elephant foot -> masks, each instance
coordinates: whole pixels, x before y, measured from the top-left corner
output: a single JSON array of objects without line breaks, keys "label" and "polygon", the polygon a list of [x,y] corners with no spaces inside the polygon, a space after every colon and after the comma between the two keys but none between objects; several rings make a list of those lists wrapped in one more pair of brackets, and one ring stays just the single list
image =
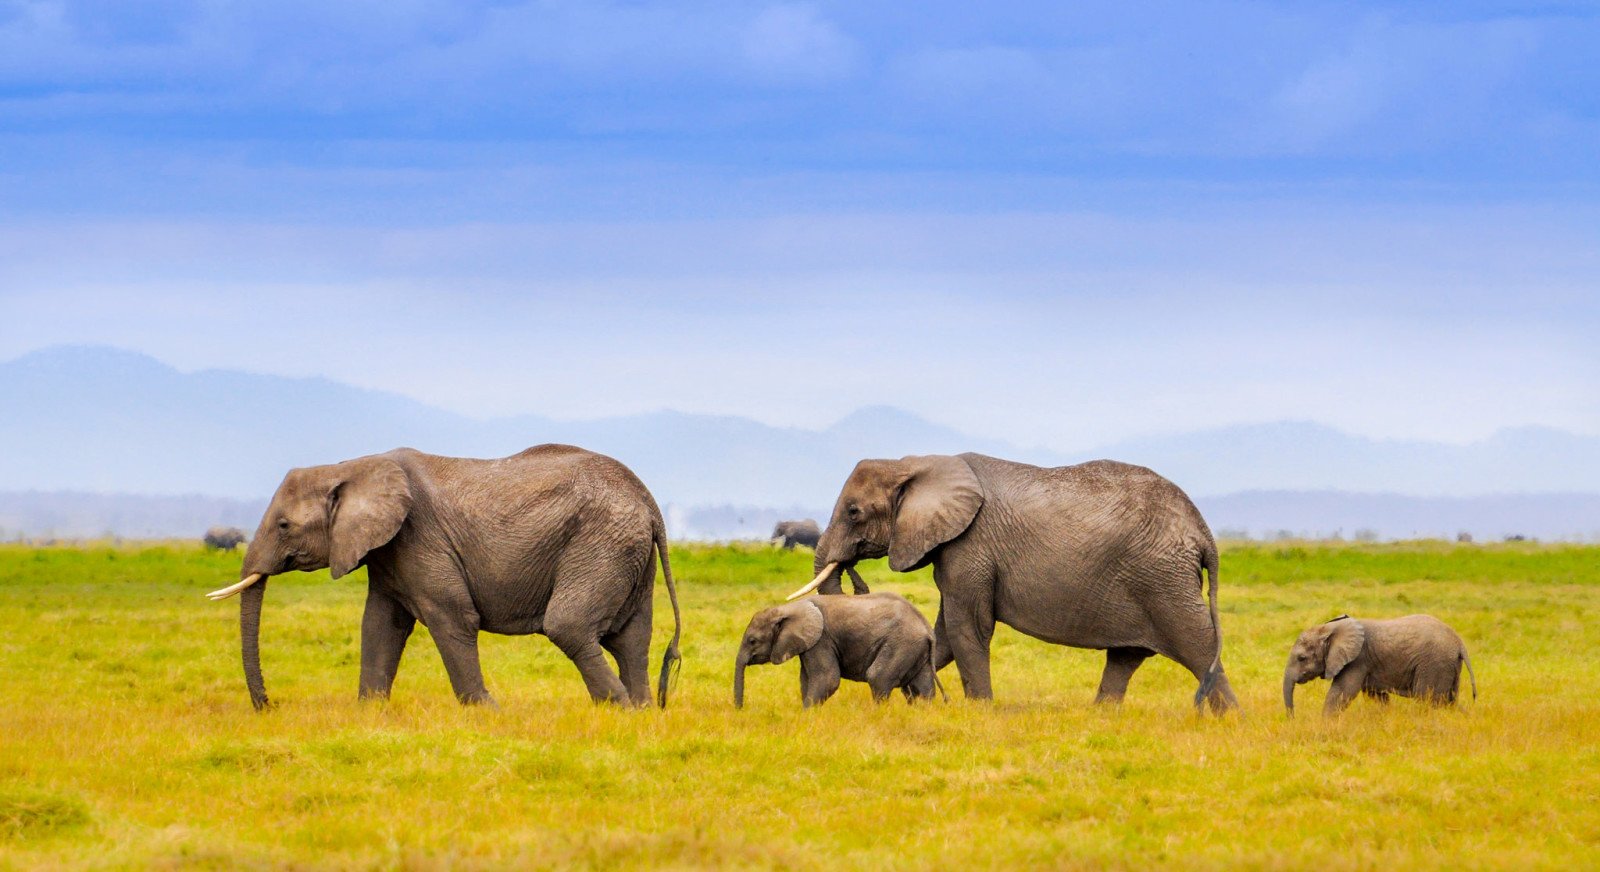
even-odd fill
[{"label": "elephant foot", "polygon": [[[1219,717],[1230,711],[1235,711],[1240,708],[1239,703],[1229,684],[1226,675],[1218,675],[1217,681],[1204,701],[1212,714]],[[1197,702],[1197,712],[1201,707]]]}]

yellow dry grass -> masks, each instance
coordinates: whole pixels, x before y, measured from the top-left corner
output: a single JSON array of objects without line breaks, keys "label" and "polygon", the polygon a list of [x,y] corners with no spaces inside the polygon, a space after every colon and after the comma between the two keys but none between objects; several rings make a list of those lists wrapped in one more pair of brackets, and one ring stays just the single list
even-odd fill
[{"label": "yellow dry grass", "polygon": [[[391,704],[362,706],[355,699],[362,575],[332,583],[322,574],[275,579],[267,595],[262,658],[275,711],[251,712],[238,665],[236,606],[208,603],[201,594],[237,576],[238,558],[182,546],[0,547],[0,866],[12,868],[687,869],[1191,869],[1592,868],[1600,866],[1600,629],[1600,548],[1571,546],[1323,545],[1230,546],[1223,555],[1224,660],[1245,708],[1242,718],[1196,719],[1189,704],[1195,682],[1171,661],[1150,660],[1119,711],[1091,707],[1102,655],[1046,645],[1001,628],[994,647],[996,702],[965,703],[953,667],[943,674],[956,698],[951,704],[874,706],[858,684],[811,712],[798,707],[796,665],[751,668],[746,710],[730,705],[731,655],[748,616],[809,577],[809,556],[750,547],[674,549],[685,612],[685,665],[669,710],[625,711],[590,705],[572,666],[545,639],[483,636],[485,671],[500,711],[458,708],[425,630],[412,639]],[[1282,661],[1297,631],[1340,612],[1377,617],[1428,611],[1457,627],[1472,649],[1482,697],[1459,711],[1361,701],[1335,723],[1316,718],[1325,684],[1302,688],[1300,719],[1285,720],[1278,695]],[[904,593],[932,616],[938,597],[926,573],[897,577],[878,565],[866,574],[876,588]],[[668,635],[658,616],[656,658]]]}]

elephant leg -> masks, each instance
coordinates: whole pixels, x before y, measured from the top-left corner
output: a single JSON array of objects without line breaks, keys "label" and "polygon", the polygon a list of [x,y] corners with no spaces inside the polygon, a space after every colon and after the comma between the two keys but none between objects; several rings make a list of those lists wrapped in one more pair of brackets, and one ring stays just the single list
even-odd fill
[{"label": "elephant leg", "polygon": [[1455,703],[1459,687],[1460,665],[1456,662],[1450,662],[1448,667],[1444,664],[1425,664],[1418,667],[1413,682],[1413,697],[1426,700],[1433,705],[1447,705]]},{"label": "elephant leg", "polygon": [[987,700],[992,698],[990,678],[990,647],[995,624],[991,603],[984,599],[973,601],[955,602],[946,595],[941,606],[941,630],[938,635],[939,641],[946,641],[961,678],[965,695],[968,699]]},{"label": "elephant leg", "polygon": [[1390,694],[1386,691],[1368,690],[1363,692],[1367,697],[1380,704],[1387,705],[1390,701]]},{"label": "elephant leg", "polygon": [[1342,672],[1333,679],[1324,704],[1324,717],[1331,717],[1340,713],[1360,694],[1364,682],[1365,674],[1358,674],[1358,669],[1351,667]]},{"label": "elephant leg", "polygon": [[397,600],[369,584],[369,592],[363,616],[361,639],[361,668],[358,693],[360,699],[388,699],[404,649],[416,623],[415,617]]},{"label": "elephant leg", "polygon": [[581,571],[569,570],[558,575],[555,592],[549,602],[544,620],[543,632],[577,667],[593,700],[626,704],[632,701],[629,692],[604,655],[600,642],[603,630],[614,619],[619,607],[627,601],[636,584],[640,570],[637,566],[629,568],[616,559],[610,567],[581,564]]},{"label": "elephant leg", "polygon": [[1155,653],[1147,649],[1134,647],[1132,648],[1111,648],[1106,650],[1106,663],[1095,701],[1098,704],[1121,704],[1131,678],[1140,665]]},{"label": "elephant leg", "polygon": [[431,579],[426,586],[434,595],[418,602],[418,617],[429,630],[442,659],[455,694],[462,704],[482,704],[494,706],[495,702],[485,686],[479,661],[478,642],[480,619],[469,593],[459,577],[442,576]]},{"label": "elephant leg", "polygon": [[1212,712],[1219,715],[1229,710],[1238,710],[1240,706],[1225,673],[1218,675],[1211,694],[1207,698]]},{"label": "elephant leg", "polygon": [[807,708],[824,702],[838,691],[841,681],[841,674],[837,662],[827,657],[813,657],[802,655],[801,668],[801,686],[803,707]]},{"label": "elephant leg", "polygon": [[948,643],[948,633],[945,627],[944,608],[942,599],[934,624],[935,639],[933,657],[933,668],[936,673],[954,661],[954,655]]},{"label": "elephant leg", "polygon": [[[1158,638],[1167,640],[1160,652],[1187,668],[1202,685],[1218,657],[1215,632],[1206,606],[1193,602],[1184,611],[1176,613],[1169,611],[1156,614],[1154,628]],[[1195,701],[1197,711],[1208,705],[1213,714],[1220,715],[1231,709],[1238,709],[1238,702],[1225,673],[1218,664],[1219,670],[1206,697]]]},{"label": "elephant leg", "polygon": [[479,659],[477,620],[475,614],[469,625],[461,620],[426,620],[442,659],[455,694],[463,705],[497,705],[485,687]]},{"label": "elephant leg", "polygon": [[903,685],[909,686],[918,666],[925,662],[926,650],[909,649],[893,650],[893,645],[885,645],[870,664],[866,676],[875,703],[885,702],[897,687]]},{"label": "elephant leg", "polygon": [[627,692],[628,702],[635,706],[649,705],[651,698],[648,673],[649,650],[652,632],[652,600],[646,596],[632,615],[616,633],[600,638],[600,644],[615,660],[619,669],[621,682]]}]

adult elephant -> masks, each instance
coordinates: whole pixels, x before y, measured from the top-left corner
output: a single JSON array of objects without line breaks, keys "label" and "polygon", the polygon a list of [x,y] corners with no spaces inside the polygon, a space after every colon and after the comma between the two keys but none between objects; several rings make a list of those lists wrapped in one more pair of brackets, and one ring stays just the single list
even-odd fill
[{"label": "adult elephant", "polygon": [[791,550],[798,545],[814,548],[820,539],[821,531],[814,519],[808,518],[800,521],[786,520],[777,522],[769,538],[785,550]]},{"label": "adult elephant", "polygon": [[[1220,661],[1221,634],[1217,616],[1218,553],[1211,533],[1195,506],[1177,486],[1146,468],[1105,460],[1047,469],[970,453],[861,461],[846,481],[815,555],[817,578],[790,598],[816,590],[838,593],[840,568],[887,555],[891,568],[904,573],[932,563],[941,601],[936,624],[935,670],[955,660],[968,698],[990,699],[990,644],[996,620],[1043,641],[1108,652],[1097,702],[1120,702],[1136,668],[1156,653],[1178,661],[1201,681],[1194,702],[1220,712],[1237,705]],[[1210,576],[1209,608],[1202,600],[1202,569]]]},{"label": "adult elephant", "polygon": [[[675,632],[662,660],[657,699],[665,706],[670,666],[679,656],[678,606],[661,512],[647,489],[627,467],[611,458],[567,445],[540,445],[503,460],[444,458],[405,448],[330,465],[291,470],[277,490],[246,553],[239,583],[209,594],[219,600],[243,591],[240,615],[243,665],[252,702],[258,710],[269,705],[259,664],[258,632],[266,578],[286,571],[329,568],[335,580],[366,564],[370,578],[361,634],[360,698],[388,697],[408,638],[419,620],[430,630],[460,702],[493,704],[480,670],[477,640],[480,631],[514,635],[543,633],[575,662],[593,699],[640,706],[649,702],[648,655],[651,638],[655,557],[658,553],[674,613]],[[621,676],[606,662],[602,649],[614,656]]]},{"label": "adult elephant", "polygon": [[203,544],[209,549],[216,550],[231,551],[247,541],[244,532],[237,527],[221,526],[213,526],[206,531],[202,539]]}]

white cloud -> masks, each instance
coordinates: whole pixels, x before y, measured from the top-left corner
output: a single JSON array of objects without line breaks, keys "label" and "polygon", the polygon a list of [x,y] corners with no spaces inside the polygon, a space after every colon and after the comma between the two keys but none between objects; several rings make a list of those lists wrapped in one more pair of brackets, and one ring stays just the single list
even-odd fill
[{"label": "white cloud", "polygon": [[1412,150],[1434,146],[1480,128],[1488,118],[1525,124],[1524,119],[1506,119],[1504,106],[1490,103],[1536,55],[1544,24],[1514,19],[1464,23],[1398,23],[1372,15],[1353,29],[1344,45],[1311,62],[1278,92],[1272,133],[1293,150],[1311,149],[1362,138],[1356,150]]},{"label": "white cloud", "polygon": [[849,77],[857,66],[858,49],[855,43],[835,25],[824,18],[813,5],[780,3],[766,7],[760,11],[743,31],[740,42],[743,53],[758,73],[775,79],[805,83],[831,82]]}]

